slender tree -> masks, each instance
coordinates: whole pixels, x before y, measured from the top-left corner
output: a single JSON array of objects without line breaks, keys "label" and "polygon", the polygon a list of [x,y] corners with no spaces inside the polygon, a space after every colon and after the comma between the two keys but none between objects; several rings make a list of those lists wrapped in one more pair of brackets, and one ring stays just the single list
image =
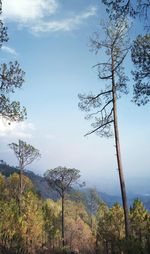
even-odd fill
[{"label": "slender tree", "polygon": [[101,253],[108,253],[106,254],[113,253],[122,253],[119,249],[120,246],[119,245],[121,240],[124,239],[124,216],[122,207],[118,204],[114,204],[110,209],[104,204],[102,204],[99,209],[98,218],[98,224],[97,231],[98,243],[100,250],[102,247]]},{"label": "slender tree", "polygon": [[148,223],[149,217],[148,212],[145,208],[143,203],[138,199],[135,199],[133,205],[130,209],[131,227],[132,235],[136,238],[142,243],[142,241],[144,245],[145,244],[147,239],[148,233]]},{"label": "slender tree", "polygon": [[[21,102],[15,101],[11,101],[10,96],[10,94],[14,93],[17,88],[21,88],[23,84],[24,80],[24,76],[25,74],[20,67],[19,63],[16,60],[13,64],[13,62],[9,62],[9,64],[4,63],[0,65],[0,117],[4,118],[10,121],[18,121],[23,120],[26,116],[26,111],[25,107],[21,108],[20,103]],[[8,41],[7,28],[5,27],[1,18],[2,12],[2,1],[0,1],[0,50],[2,47],[3,43]]]},{"label": "slender tree", "polygon": [[14,143],[9,144],[9,146],[13,151],[15,155],[18,160],[19,164],[20,176],[20,198],[22,194],[25,186],[24,187],[23,178],[23,170],[24,170],[26,166],[30,165],[33,161],[40,157],[40,155],[39,150],[35,148],[31,145],[21,140],[19,140],[18,144]]},{"label": "slender tree", "polygon": [[135,70],[132,71],[134,82],[134,90],[133,88],[134,93],[133,100],[138,106],[143,105],[145,105],[148,101],[149,103],[150,87],[150,81],[149,83],[150,77],[150,33],[149,35],[150,27],[150,1],[148,0],[140,0],[136,1],[132,0],[116,0],[118,1],[112,0],[114,1],[108,0],[102,0],[106,7],[106,11],[108,12],[110,19],[115,21],[116,19],[125,18],[129,16],[133,18],[139,19],[144,26],[145,30],[145,34],[143,34],[143,32],[136,37],[133,42],[131,49],[131,57]]},{"label": "slender tree", "polygon": [[98,193],[95,188],[92,188],[88,189],[86,196],[86,200],[88,208],[90,212],[91,218],[91,226],[90,224],[92,232],[94,232],[95,228],[92,226],[94,226],[93,223],[93,218],[95,215],[102,201],[100,198]]},{"label": "slender tree", "polygon": [[80,177],[80,171],[76,169],[72,169],[64,167],[60,167],[59,165],[59,167],[52,169],[48,170],[45,174],[45,177],[50,187],[57,191],[61,198],[62,208],[62,215],[61,219],[62,229],[62,245],[64,248],[65,244],[65,234],[64,230],[65,226],[64,214],[65,200],[65,195],[73,183],[77,182],[77,181]]},{"label": "slender tree", "polygon": [[[128,52],[129,48],[129,42],[127,34],[128,26],[126,22],[122,20],[104,25],[104,31],[106,36],[106,40],[100,40],[97,33],[95,37],[91,39],[92,44],[92,48],[97,54],[100,49],[101,51],[101,59],[104,52],[105,52],[105,61],[95,65],[98,69],[98,73],[99,79],[106,83],[101,91],[95,95],[91,93],[88,95],[79,95],[80,102],[78,107],[82,110],[87,112],[86,119],[94,119],[94,123],[92,123],[93,130],[87,133],[86,135],[96,133],[103,137],[103,136],[108,137],[112,136],[114,133],[118,168],[120,183],[124,212],[125,220],[125,224],[126,236],[128,239],[129,233],[129,226],[128,209],[126,191],[121,155],[119,133],[117,111],[117,100],[121,95],[123,93],[127,94],[127,81],[128,79],[125,75],[123,65],[124,60]],[[113,126],[113,131],[112,128],[112,124]]]}]

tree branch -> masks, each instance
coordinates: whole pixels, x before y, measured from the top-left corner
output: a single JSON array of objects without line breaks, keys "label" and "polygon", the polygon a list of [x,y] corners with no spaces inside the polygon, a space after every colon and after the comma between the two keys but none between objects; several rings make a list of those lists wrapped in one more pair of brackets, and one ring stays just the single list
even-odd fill
[{"label": "tree branch", "polygon": [[100,111],[101,113],[112,101],[113,103],[113,99],[112,99],[108,101]]},{"label": "tree branch", "polygon": [[112,74],[108,76],[102,76],[99,74],[98,76],[101,80],[108,79],[112,78]]},{"label": "tree branch", "polygon": [[105,126],[109,125],[111,123],[115,121],[113,120],[110,121],[98,127],[92,131],[84,135],[85,137],[91,134],[104,127]]},{"label": "tree branch", "polygon": [[110,90],[108,90],[104,92],[99,93],[99,94],[94,97],[89,97],[89,99],[92,99],[90,101],[94,100],[103,95],[110,93],[112,93],[112,89]]}]

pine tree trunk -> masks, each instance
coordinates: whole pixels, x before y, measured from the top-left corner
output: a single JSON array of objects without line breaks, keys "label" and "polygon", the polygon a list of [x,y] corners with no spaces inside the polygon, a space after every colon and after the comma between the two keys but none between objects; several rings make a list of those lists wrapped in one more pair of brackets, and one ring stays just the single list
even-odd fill
[{"label": "pine tree trunk", "polygon": [[116,92],[115,79],[114,66],[113,57],[112,59],[112,85],[113,103],[114,123],[115,142],[116,148],[116,152],[118,168],[119,176],[121,191],[123,207],[124,211],[125,225],[125,229],[126,239],[128,239],[129,235],[129,223],[128,208],[126,190],[124,177],[123,168],[121,157],[120,142],[119,138],[118,121],[117,115]]},{"label": "pine tree trunk", "polygon": [[[19,166],[19,170],[20,170],[19,174],[20,186],[19,185],[20,189],[20,197],[21,197],[23,190],[23,159],[24,158],[20,157]],[[21,156],[21,150],[20,152],[21,147],[21,143],[20,142],[22,141],[19,140],[19,156]]]},{"label": "pine tree trunk", "polygon": [[64,193],[62,193],[62,246],[64,247],[65,246],[64,235]]},{"label": "pine tree trunk", "polygon": [[22,208],[21,210],[22,204],[22,200],[23,186],[23,171],[21,163],[20,162],[20,166],[18,167],[20,167],[19,178],[19,189],[18,200],[19,204],[18,202],[19,207],[19,211],[21,215]]},{"label": "pine tree trunk", "polygon": [[20,184],[20,197],[22,195],[23,189],[23,171],[21,166],[20,168],[19,178]]},{"label": "pine tree trunk", "polygon": [[95,249],[95,254],[98,254],[98,234],[96,234],[96,238]]},{"label": "pine tree trunk", "polygon": [[108,241],[106,241],[106,254],[109,254],[109,250]]}]

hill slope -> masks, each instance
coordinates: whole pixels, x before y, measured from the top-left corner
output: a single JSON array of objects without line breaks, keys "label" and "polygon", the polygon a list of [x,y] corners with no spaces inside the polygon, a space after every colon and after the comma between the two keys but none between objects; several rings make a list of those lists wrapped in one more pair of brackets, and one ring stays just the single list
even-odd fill
[{"label": "hill slope", "polygon": [[[47,183],[44,179],[44,177],[38,175],[31,171],[24,171],[24,173],[32,182],[35,188],[35,189],[40,196],[45,199],[48,198],[50,198],[54,200],[58,199],[58,196],[56,192],[50,189]],[[122,204],[121,197],[119,196],[115,196],[107,194],[104,192],[98,192],[99,195],[102,200],[110,207],[116,202]],[[19,169],[8,165],[2,161],[1,160],[0,167],[0,173],[8,177],[15,172],[18,173],[19,173]],[[141,199],[147,209],[150,211],[150,196],[138,195],[138,197],[136,196],[128,197],[128,202],[129,206],[131,206],[133,202],[133,200],[137,198]],[[88,191],[88,188],[87,188],[83,190],[83,191],[86,195],[86,191]],[[82,193],[82,189],[80,190]]]}]

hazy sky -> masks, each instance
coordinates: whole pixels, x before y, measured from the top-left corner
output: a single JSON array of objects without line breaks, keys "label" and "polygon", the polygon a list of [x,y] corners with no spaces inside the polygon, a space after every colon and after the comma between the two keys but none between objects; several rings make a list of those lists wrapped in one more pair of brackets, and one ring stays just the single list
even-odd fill
[{"label": "hazy sky", "polygon": [[[25,82],[23,88],[15,93],[14,97],[22,102],[22,105],[26,106],[28,114],[28,119],[22,123],[9,126],[1,121],[0,124],[0,158],[12,165],[18,165],[14,156],[6,144],[16,142],[18,138],[22,139],[33,145],[41,151],[42,157],[40,160],[32,164],[30,168],[35,172],[40,174],[51,168],[58,166],[58,165],[77,168],[81,171],[84,179],[93,184],[95,183],[100,185],[104,178],[108,179],[113,183],[117,178],[116,161],[114,145],[114,139],[110,139],[100,138],[94,134],[86,138],[83,136],[90,128],[90,123],[84,119],[84,113],[78,109],[78,93],[82,93],[92,91],[98,91],[101,87],[102,83],[98,79],[96,71],[92,67],[102,57],[93,55],[89,50],[89,37],[100,28],[99,24],[101,19],[105,18],[105,10],[100,1],[91,0],[3,0],[3,15],[8,28],[10,40],[1,50],[1,57],[2,61],[6,61],[18,59],[26,73]],[[129,85],[131,93],[127,96],[124,96],[118,103],[118,112],[122,154],[125,176],[129,178],[134,176],[139,177],[143,176],[150,177],[150,116],[150,106],[138,107],[131,103],[133,81],[130,80]],[[130,61],[126,61],[126,71],[130,76],[131,66]],[[134,26],[133,36],[139,31]]]}]

